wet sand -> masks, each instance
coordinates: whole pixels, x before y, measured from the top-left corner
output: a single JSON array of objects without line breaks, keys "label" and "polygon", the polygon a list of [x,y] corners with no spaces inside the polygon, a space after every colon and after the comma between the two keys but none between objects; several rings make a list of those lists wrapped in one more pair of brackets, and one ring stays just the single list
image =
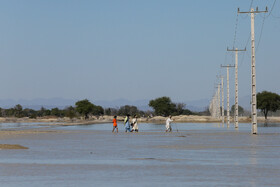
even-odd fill
[{"label": "wet sand", "polygon": [[[279,143],[280,133],[279,128],[259,128],[260,133],[256,136],[250,134],[250,127],[238,130],[230,128],[214,126],[206,130],[183,130],[171,133],[164,133],[164,124],[157,128],[162,130],[152,130],[136,133],[124,133],[121,124],[119,127],[120,133],[113,133],[109,130],[90,130],[85,125],[85,130],[62,130],[48,127],[18,131],[0,132],[0,140],[2,144],[19,144],[30,149],[8,150],[0,150],[0,180],[1,186],[37,186],[146,186],[277,186],[280,182],[280,147]],[[108,125],[111,130],[111,124]]]},{"label": "wet sand", "polygon": [[0,144],[0,150],[5,149],[27,149],[29,148],[16,144]]}]

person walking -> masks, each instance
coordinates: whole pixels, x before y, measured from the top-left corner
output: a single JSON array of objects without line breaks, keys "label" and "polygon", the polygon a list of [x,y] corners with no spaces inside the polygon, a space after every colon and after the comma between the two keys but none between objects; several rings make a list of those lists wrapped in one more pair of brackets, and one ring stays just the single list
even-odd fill
[{"label": "person walking", "polygon": [[125,132],[127,132],[127,131],[131,132],[131,130],[129,120],[129,115],[130,117],[129,113],[125,118],[124,122],[125,128]]},{"label": "person walking", "polygon": [[113,123],[113,128],[112,132],[114,133],[115,129],[116,129],[117,134],[118,132],[117,120],[117,116],[114,116]]},{"label": "person walking", "polygon": [[171,122],[174,120],[170,119],[173,117],[171,115],[167,118],[166,123],[166,132],[172,132]]},{"label": "person walking", "polygon": [[138,128],[137,115],[135,115],[132,121],[132,125],[133,125],[132,131],[137,132],[138,132]]}]

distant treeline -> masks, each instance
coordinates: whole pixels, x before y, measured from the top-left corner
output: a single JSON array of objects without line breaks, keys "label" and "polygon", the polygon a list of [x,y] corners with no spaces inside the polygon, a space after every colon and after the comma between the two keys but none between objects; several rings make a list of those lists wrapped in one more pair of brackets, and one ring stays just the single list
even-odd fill
[{"label": "distant treeline", "polygon": [[131,116],[136,115],[140,117],[145,117],[158,115],[162,116],[175,115],[209,115],[208,111],[197,113],[191,111],[185,108],[185,104],[181,103],[176,104],[172,102],[169,97],[162,97],[150,101],[149,106],[153,108],[153,111],[141,111],[135,106],[126,105],[119,108],[104,108],[101,106],[95,105],[86,99],[75,102],[75,106],[71,106],[64,108],[66,109],[61,109],[57,108],[47,109],[43,107],[39,110],[35,110],[27,108],[23,108],[20,104],[18,104],[12,108],[6,109],[0,108],[0,117],[19,117],[17,118],[26,117],[33,118],[50,116],[61,117],[67,117],[71,118],[84,117],[86,120],[90,116],[114,115],[123,116],[130,114]]}]

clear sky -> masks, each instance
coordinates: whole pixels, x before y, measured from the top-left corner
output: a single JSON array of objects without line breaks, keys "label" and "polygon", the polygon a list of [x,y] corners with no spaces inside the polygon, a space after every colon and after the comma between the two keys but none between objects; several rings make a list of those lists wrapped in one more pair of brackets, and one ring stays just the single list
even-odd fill
[{"label": "clear sky", "polygon": [[[121,98],[132,100],[145,99],[151,99],[162,96],[168,96],[175,101],[184,101],[209,98],[213,95],[216,75],[220,73],[225,75],[225,69],[220,68],[221,64],[234,63],[233,54],[226,52],[227,47],[234,47],[243,48],[247,45],[247,53],[240,53],[239,65],[239,78],[240,96],[250,95],[251,72],[250,59],[250,42],[247,43],[250,32],[250,17],[246,15],[239,15],[237,20],[237,7],[242,11],[249,11],[250,3],[262,10],[268,5],[269,11],[274,3],[273,13],[264,20],[264,14],[256,16],[256,44],[260,43],[256,53],[257,83],[257,91],[267,90],[280,93],[279,85],[280,75],[279,45],[280,41],[280,0],[148,0],[25,0],[0,0],[0,79],[1,83],[0,99],[26,99],[59,97],[73,99],[110,100]],[[232,68],[231,73],[231,91],[234,85],[234,72]]]}]

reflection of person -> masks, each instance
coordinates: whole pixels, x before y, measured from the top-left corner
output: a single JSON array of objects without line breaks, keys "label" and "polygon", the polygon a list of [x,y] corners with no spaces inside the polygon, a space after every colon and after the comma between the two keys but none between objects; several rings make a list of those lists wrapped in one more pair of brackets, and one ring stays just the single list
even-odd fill
[{"label": "reflection of person", "polygon": [[130,132],[131,132],[129,120],[129,115],[130,117],[129,113],[125,118],[124,122],[125,128],[125,132],[129,131]]},{"label": "reflection of person", "polygon": [[117,116],[114,116],[113,123],[113,128],[112,132],[114,132],[115,128],[117,133],[118,133],[117,120]]},{"label": "reflection of person", "polygon": [[172,131],[171,122],[174,120],[171,120],[172,116],[170,115],[166,121],[166,132],[171,132]]},{"label": "reflection of person", "polygon": [[132,121],[133,126],[132,131],[138,132],[138,128],[137,115],[135,115]]}]

